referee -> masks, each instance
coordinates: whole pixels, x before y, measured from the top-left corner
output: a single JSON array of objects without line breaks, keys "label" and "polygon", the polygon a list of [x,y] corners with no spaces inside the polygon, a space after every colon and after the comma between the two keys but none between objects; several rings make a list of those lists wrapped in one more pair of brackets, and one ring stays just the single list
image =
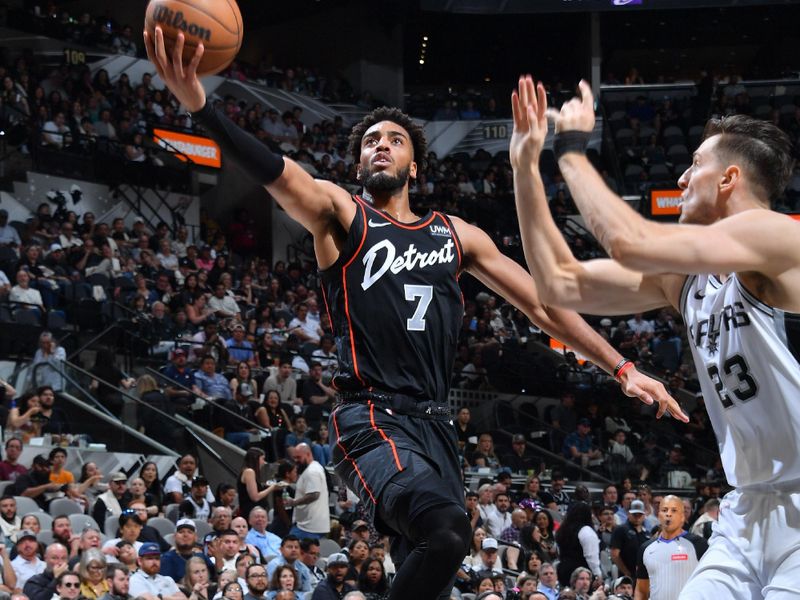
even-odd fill
[{"label": "referee", "polygon": [[682,500],[674,495],[668,495],[662,500],[658,515],[660,526],[660,536],[643,544],[639,551],[636,576],[635,600],[678,600],[680,593],[708,546],[704,538],[688,532],[684,529],[685,513]]}]

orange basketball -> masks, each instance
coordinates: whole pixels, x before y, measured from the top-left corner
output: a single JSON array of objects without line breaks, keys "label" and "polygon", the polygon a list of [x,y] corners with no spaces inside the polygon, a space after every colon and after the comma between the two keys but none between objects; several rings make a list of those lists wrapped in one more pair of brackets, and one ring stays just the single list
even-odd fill
[{"label": "orange basketball", "polygon": [[239,8],[235,0],[150,0],[146,10],[145,29],[155,40],[155,28],[158,24],[163,32],[167,55],[169,59],[179,32],[185,35],[185,44],[183,52],[183,61],[186,65],[191,59],[198,44],[202,42],[204,46],[204,53],[197,70],[198,76],[215,74],[226,68],[233,60],[241,47],[243,36],[243,22]]}]

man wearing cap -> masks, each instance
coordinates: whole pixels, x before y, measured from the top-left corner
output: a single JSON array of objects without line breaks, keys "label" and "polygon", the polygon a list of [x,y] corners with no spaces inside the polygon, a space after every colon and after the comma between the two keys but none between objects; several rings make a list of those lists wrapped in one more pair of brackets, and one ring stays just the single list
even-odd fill
[{"label": "man wearing cap", "polygon": [[234,400],[223,405],[235,414],[223,413],[223,420],[226,440],[246,450],[250,444],[251,434],[257,431],[255,424],[256,420],[255,413],[261,406],[253,400],[254,392],[253,387],[247,382],[242,382],[237,387]]},{"label": "man wearing cap", "polygon": [[92,516],[103,532],[106,519],[111,516],[119,517],[122,511],[120,502],[127,491],[127,477],[124,472],[119,471],[112,474],[110,479],[109,490],[98,496],[92,511]]},{"label": "man wearing cap", "polygon": [[209,483],[205,477],[201,476],[195,476],[191,481],[190,494],[179,504],[179,514],[183,517],[204,521],[208,521],[211,514],[212,507],[207,498]]},{"label": "man wearing cap", "polygon": [[56,592],[56,579],[63,573],[69,571],[67,549],[64,545],[56,542],[47,546],[44,556],[45,570],[38,574],[31,576],[23,587],[24,594],[31,600],[50,600]]},{"label": "man wearing cap", "polygon": [[194,399],[193,393],[188,390],[199,391],[196,382],[194,371],[187,367],[187,354],[185,350],[181,348],[177,348],[172,353],[172,362],[164,371],[164,376],[169,380],[175,382],[178,386],[173,386],[167,383],[165,393],[168,398],[179,407],[186,407],[193,403]]},{"label": "man wearing cap", "polygon": [[540,472],[543,468],[543,463],[541,459],[532,455],[527,447],[525,436],[521,434],[515,434],[512,438],[512,452],[502,458],[501,463],[503,466],[508,468],[513,472],[526,474],[531,471]]},{"label": "man wearing cap", "polygon": [[38,555],[38,545],[36,534],[30,530],[22,530],[17,536],[16,546],[17,556],[10,562],[16,576],[17,586],[22,589],[30,578],[43,572],[46,568],[46,564]]},{"label": "man wearing cap", "polygon": [[272,556],[277,556],[280,552],[281,538],[273,533],[267,531],[268,521],[268,513],[263,507],[257,506],[250,511],[249,520],[250,530],[245,538],[245,542],[254,546],[258,549],[263,557]]},{"label": "man wearing cap", "polygon": [[229,355],[228,361],[230,365],[236,365],[240,362],[245,362],[251,367],[256,367],[258,364],[258,358],[254,348],[253,343],[245,338],[245,326],[241,323],[237,323],[233,326],[232,337],[225,342]]},{"label": "man wearing cap", "polygon": [[205,554],[199,551],[197,547],[197,540],[196,525],[192,519],[184,518],[178,520],[174,537],[174,548],[164,553],[161,558],[160,574],[172,578],[176,583],[181,581],[185,575],[187,561],[193,557],[201,557],[206,563],[210,573],[214,573],[214,565]]},{"label": "man wearing cap", "polygon": [[[191,488],[191,482],[197,469],[197,462],[195,458],[192,454],[186,454],[181,456],[178,462],[176,471],[166,479],[164,486],[164,492],[166,496],[165,503],[180,503],[190,494]],[[209,503],[213,503],[215,499],[212,493],[209,491],[206,496]]]},{"label": "man wearing cap", "polygon": [[578,464],[584,467],[592,465],[596,465],[602,462],[602,451],[594,445],[593,437],[591,434],[591,423],[589,419],[585,418],[581,418],[578,422],[577,429],[565,438],[562,450],[564,456],[571,459]]},{"label": "man wearing cap", "polygon": [[186,600],[186,596],[180,591],[176,583],[172,578],[159,574],[161,558],[160,548],[154,543],[145,543],[139,550],[138,569],[130,578],[129,592],[131,596],[140,597],[146,600]]},{"label": "man wearing cap", "polygon": [[368,525],[366,521],[362,520],[357,520],[352,523],[351,529],[351,533],[350,537],[351,541],[362,540],[369,544],[369,541],[371,533]]},{"label": "man wearing cap", "polygon": [[34,457],[31,468],[27,473],[18,476],[12,485],[7,488],[6,493],[13,496],[23,496],[31,498],[36,501],[42,510],[47,510],[51,494],[55,493],[61,489],[61,485],[50,482],[50,461],[44,456],[40,454]]},{"label": "man wearing cap", "polygon": [[659,524],[657,512],[653,504],[653,495],[650,486],[646,484],[641,484],[637,490],[637,499],[641,501],[644,505],[644,509],[645,519],[643,525],[644,529],[648,532],[650,532]]},{"label": "man wearing cap", "polygon": [[622,576],[616,579],[613,583],[612,589],[613,591],[613,595],[609,596],[608,600],[630,600],[633,596],[633,581],[630,577]]},{"label": "man wearing cap", "polygon": [[611,538],[611,560],[618,568],[620,573],[634,579],[635,575],[637,557],[639,549],[649,538],[648,533],[643,526],[645,515],[645,506],[641,500],[635,500],[631,502],[627,522],[615,528]]},{"label": "man wearing cap", "polygon": [[317,585],[310,600],[342,600],[346,594],[355,589],[350,585],[345,583],[345,579],[349,565],[348,557],[342,553],[335,553],[328,556],[326,569],[327,577]]},{"label": "man wearing cap", "polygon": [[[502,565],[498,559],[498,543],[495,538],[487,537],[482,540],[481,544],[481,548],[477,556],[473,557],[471,561],[472,571],[482,574],[503,574]],[[467,562],[469,559],[465,559]]]}]

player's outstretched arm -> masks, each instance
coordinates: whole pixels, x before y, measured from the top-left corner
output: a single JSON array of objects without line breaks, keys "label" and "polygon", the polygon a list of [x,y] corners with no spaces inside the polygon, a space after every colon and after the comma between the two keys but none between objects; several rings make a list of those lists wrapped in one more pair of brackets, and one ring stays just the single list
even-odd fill
[{"label": "player's outstretched arm", "polygon": [[[453,222],[463,246],[465,269],[493,290],[520,309],[535,323],[550,335],[579,351],[611,375],[623,357],[614,349],[574,311],[546,306],[541,302],[535,283],[528,273],[518,264],[502,254],[488,236],[478,228],[453,217]],[[688,417],[684,414],[675,400],[668,395],[662,384],[640,373],[634,367],[624,370],[619,379],[622,390],[626,395],[638,398],[646,404],[651,404],[655,401],[659,403],[658,418],[668,411],[676,418],[688,422]]]},{"label": "player's outstretched arm", "polygon": [[[547,133],[547,103],[545,89],[541,83],[535,86],[531,76],[520,77],[518,90],[511,97],[514,125],[510,146],[510,158],[514,174],[514,191],[526,261],[533,275],[544,303],[570,308],[586,313],[610,315],[644,311],[663,306],[668,303],[660,277],[645,277],[640,273],[627,269],[610,260],[596,260],[583,263],[576,260],[551,216],[539,168],[539,161]],[[675,287],[677,296],[682,278]]]},{"label": "player's outstretched arm", "polygon": [[329,231],[332,220],[338,217],[339,222],[349,224],[356,211],[347,192],[330,182],[315,180],[293,161],[276,154],[254,137],[241,129],[207,103],[207,98],[196,72],[204,51],[203,45],[199,44],[191,61],[185,66],[182,61],[184,34],[179,34],[171,56],[167,56],[162,29],[157,25],[154,40],[145,30],[144,41],[148,56],[155,66],[159,75],[184,108],[193,113],[194,117],[204,124],[225,154],[233,158],[245,168],[255,179],[263,182],[266,188],[291,217],[315,235]]},{"label": "player's outstretched arm", "polygon": [[[629,269],[646,273],[677,273],[688,274],[746,272],[757,272],[771,279],[787,275],[787,271],[796,271],[800,260],[800,248],[792,242],[800,232],[800,225],[780,214],[755,208],[738,213],[708,226],[663,224],[646,220],[609,189],[580,149],[557,155],[560,170],[588,227],[611,256]],[[594,128],[595,118],[592,93],[589,84],[582,80],[580,84],[581,96],[564,104],[561,111],[549,110],[548,115],[554,118],[557,136],[587,134]],[[731,166],[719,183],[721,193],[731,194],[735,185],[743,185],[740,179],[742,174],[738,167]],[[800,289],[797,281],[788,287]],[[795,272],[791,279],[800,278]]]}]

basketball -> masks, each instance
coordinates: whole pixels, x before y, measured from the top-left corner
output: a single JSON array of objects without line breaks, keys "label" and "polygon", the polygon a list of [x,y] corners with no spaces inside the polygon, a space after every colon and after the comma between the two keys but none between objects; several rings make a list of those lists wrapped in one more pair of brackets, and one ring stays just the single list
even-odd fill
[{"label": "basketball", "polygon": [[243,36],[243,22],[240,10],[235,0],[150,0],[146,10],[145,29],[154,40],[156,24],[162,28],[166,52],[170,59],[178,35],[181,31],[185,37],[185,45],[183,51],[183,61],[186,65],[191,59],[198,44],[202,42],[204,46],[204,53],[197,69],[197,76],[213,75],[223,70],[231,63],[241,47]]}]

